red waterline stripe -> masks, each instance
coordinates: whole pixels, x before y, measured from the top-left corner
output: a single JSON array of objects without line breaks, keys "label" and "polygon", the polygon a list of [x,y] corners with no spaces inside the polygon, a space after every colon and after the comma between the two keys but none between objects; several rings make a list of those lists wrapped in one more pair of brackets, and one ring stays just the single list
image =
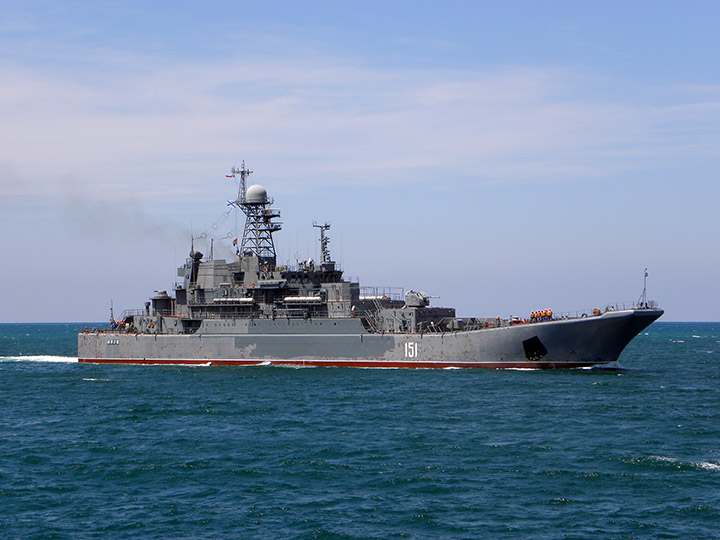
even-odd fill
[{"label": "red waterline stripe", "polygon": [[131,364],[162,365],[211,365],[215,366],[228,365],[244,366],[265,365],[271,364],[276,365],[334,367],[396,368],[442,369],[447,368],[477,368],[500,369],[506,368],[523,369],[562,369],[598,366],[598,362],[462,362],[458,363],[434,362],[381,361],[363,360],[223,360],[199,359],[173,359],[167,360],[140,358],[127,358],[119,359],[105,358],[99,359],[79,358],[79,362],[86,363]]}]

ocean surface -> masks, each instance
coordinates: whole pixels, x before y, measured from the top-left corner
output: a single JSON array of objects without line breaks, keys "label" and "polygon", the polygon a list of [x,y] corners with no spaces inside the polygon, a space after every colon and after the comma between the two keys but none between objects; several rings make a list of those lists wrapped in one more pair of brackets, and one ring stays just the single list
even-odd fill
[{"label": "ocean surface", "polygon": [[549,539],[720,538],[720,323],[655,323],[629,345],[620,360],[621,368],[556,371],[506,370],[381,370],[342,368],[113,366],[76,363],[76,332],[88,324],[0,324],[0,539],[435,539],[522,538]]}]

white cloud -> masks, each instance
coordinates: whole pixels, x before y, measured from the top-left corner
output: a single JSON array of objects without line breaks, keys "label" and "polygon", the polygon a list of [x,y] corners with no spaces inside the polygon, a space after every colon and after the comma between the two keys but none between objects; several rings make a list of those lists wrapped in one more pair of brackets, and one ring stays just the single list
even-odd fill
[{"label": "white cloud", "polygon": [[[462,184],[576,182],[623,174],[631,180],[637,174],[702,159],[716,163],[720,138],[720,89],[713,87],[655,89],[652,99],[640,100],[622,88],[632,82],[604,81],[604,92],[597,92],[598,76],[571,69],[509,68],[485,72],[409,69],[385,70],[307,56],[291,61],[266,57],[215,63],[161,64],[140,58],[107,56],[107,66],[97,72],[32,69],[7,62],[0,71],[0,205],[5,229],[24,225],[14,250],[32,256],[29,239],[44,236],[32,222],[46,207],[54,207],[53,222],[43,225],[59,237],[54,243],[81,246],[81,254],[61,263],[65,273],[80,263],[86,281],[102,260],[104,278],[121,284],[134,270],[129,260],[141,257],[153,271],[133,279],[132,290],[151,290],[168,277],[156,245],[184,256],[191,220],[197,233],[224,210],[217,206],[234,193],[221,176],[244,158],[275,195],[302,187],[306,213],[321,211],[357,220],[366,219],[361,231],[346,232],[353,245],[353,271],[375,279],[377,248],[369,243],[392,230],[408,235],[416,249],[402,252],[394,238],[386,240],[387,268],[398,268],[390,283],[412,277],[421,285],[443,273],[442,260],[429,265],[422,244],[441,246],[449,253],[463,253],[467,239],[447,236],[444,225],[421,217],[435,195],[443,212],[452,212],[459,192],[466,201],[459,218],[464,231],[485,231],[488,219],[497,225],[516,209],[517,199],[492,216],[494,202],[478,209],[482,190],[455,189]],[[381,222],[357,214],[353,200],[313,201],[306,195],[322,185],[339,184],[414,185],[419,188],[414,199],[373,208],[386,216]],[[518,255],[504,243],[522,244],[525,231],[503,231],[501,245],[493,247],[483,235],[468,274],[456,277],[458,282],[470,282],[488,255],[498,264]],[[553,267],[546,270],[555,277],[572,257],[567,227],[554,230]],[[616,235],[609,246],[592,243],[610,261],[621,245],[634,246],[635,240]],[[549,247],[532,239],[524,248],[544,258]],[[402,206],[417,213],[412,218],[390,215]],[[86,245],[106,245],[104,254],[84,253]],[[371,204],[378,191],[355,190]],[[122,246],[131,252],[116,253],[105,244]],[[394,197],[406,196],[405,188],[387,191]],[[524,213],[533,213],[532,201],[525,201]],[[624,203],[608,199],[605,205],[617,203],[619,215]],[[94,294],[101,294],[105,284],[98,282]],[[292,245],[292,236],[286,236],[283,245]],[[408,267],[419,275],[407,276]]]},{"label": "white cloud", "polygon": [[[656,163],[689,153],[714,158],[720,140],[718,88],[668,89],[666,99],[659,90],[652,105],[624,99],[620,82],[614,85],[616,95],[599,99],[591,87],[598,79],[580,71],[516,67],[484,73],[428,69],[385,70],[306,56],[291,60],[267,57],[229,61],[221,64],[194,63],[162,65],[145,59],[109,56],[106,68],[94,74],[45,72],[6,63],[0,76],[0,110],[5,127],[0,134],[0,161],[21,177],[36,178],[49,172],[77,177],[79,182],[94,186],[97,196],[121,197],[126,189],[143,198],[156,196],[180,200],[199,190],[192,185],[211,171],[226,167],[229,159],[271,164],[265,169],[271,176],[301,178],[313,184],[374,181],[435,181],[440,173],[445,178],[480,179],[487,182],[567,181],[656,167]],[[37,193],[35,182],[21,182],[31,194]],[[14,180],[13,192],[23,191]],[[8,193],[7,179],[0,187]]]}]

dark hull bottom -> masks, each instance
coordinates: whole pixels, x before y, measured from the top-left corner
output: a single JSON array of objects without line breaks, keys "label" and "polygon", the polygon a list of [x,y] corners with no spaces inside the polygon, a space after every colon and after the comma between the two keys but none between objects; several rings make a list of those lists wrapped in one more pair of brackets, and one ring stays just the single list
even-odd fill
[{"label": "dark hull bottom", "polygon": [[304,367],[349,367],[372,368],[405,368],[428,369],[467,369],[474,368],[497,369],[555,369],[586,368],[603,364],[598,362],[544,362],[540,361],[514,362],[444,362],[361,360],[349,360],[345,361],[331,360],[231,360],[175,359],[158,359],[134,358],[114,359],[109,358],[95,359],[80,358],[78,362],[85,363],[163,365],[236,366],[263,366],[270,365]]}]

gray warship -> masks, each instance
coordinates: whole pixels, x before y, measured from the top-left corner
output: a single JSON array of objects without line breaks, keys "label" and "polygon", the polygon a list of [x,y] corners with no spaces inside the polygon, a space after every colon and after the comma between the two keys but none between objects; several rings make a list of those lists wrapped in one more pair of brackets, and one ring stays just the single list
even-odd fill
[{"label": "gray warship", "polygon": [[532,311],[527,318],[457,317],[453,308],[431,306],[431,297],[425,292],[398,288],[361,287],[358,280],[347,279],[330,254],[329,223],[312,223],[319,231],[321,261],[309,259],[292,266],[278,264],[273,234],[281,230],[280,216],[265,188],[257,183],[246,188],[250,173],[244,163],[240,169],[233,167],[229,177],[237,179],[238,195],[228,204],[246,215],[241,242],[233,241],[235,251],[234,261],[207,258],[193,247],[184,265],[177,270],[180,280],[169,295],[165,289],[152,296],[143,309],[125,311],[118,321],[111,315],[111,326],[78,334],[78,361],[92,363],[334,366],[389,368],[579,368],[614,363],[627,344],[639,333],[664,313],[655,302],[646,299],[646,287],[637,302],[560,315],[547,310]]}]

